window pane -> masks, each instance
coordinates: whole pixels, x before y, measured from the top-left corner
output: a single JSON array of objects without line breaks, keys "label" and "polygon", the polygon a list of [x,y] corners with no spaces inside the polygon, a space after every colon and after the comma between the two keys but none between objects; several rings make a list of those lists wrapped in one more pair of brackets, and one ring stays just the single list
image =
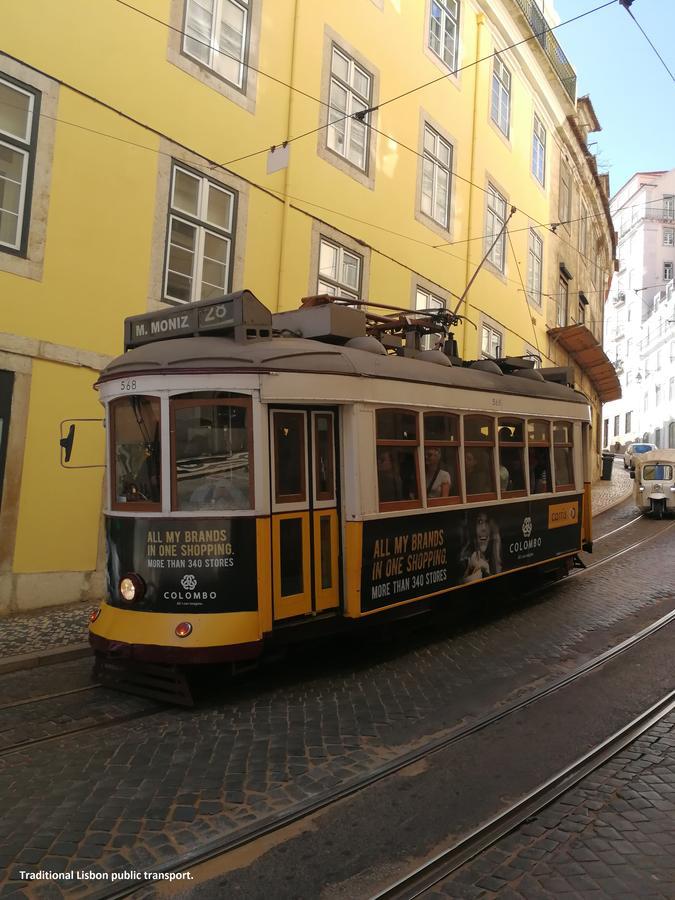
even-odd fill
[{"label": "window pane", "polygon": [[173,207],[196,217],[198,213],[199,189],[199,179],[181,170],[175,169],[174,184],[172,203]]},{"label": "window pane", "polygon": [[524,428],[522,420],[499,419],[499,427],[498,436],[500,444],[508,442],[524,442]]},{"label": "window pane", "polygon": [[408,440],[413,441],[417,439],[417,414],[396,410],[383,409],[376,412],[377,440]]},{"label": "window pane", "polygon": [[333,48],[332,63],[332,72],[344,82],[349,84],[349,60],[344,57],[336,48]]},{"label": "window pane", "polygon": [[208,190],[208,197],[206,219],[210,224],[217,226],[225,230],[229,231],[231,227],[232,195],[209,183],[207,190]]},{"label": "window pane", "polygon": [[293,596],[304,592],[303,561],[302,518],[297,518],[282,519],[279,523],[281,586],[281,596]]},{"label": "window pane", "polygon": [[331,528],[331,521],[330,516],[320,516],[320,555],[321,577],[321,590],[328,590],[332,585],[332,551]]},{"label": "window pane", "polygon": [[366,124],[353,120],[350,123],[350,135],[349,160],[361,169],[365,169],[365,159],[367,136]]},{"label": "window pane", "polygon": [[442,441],[459,441],[459,421],[457,416],[452,415],[427,413],[424,417],[424,436],[425,442]]},{"label": "window pane", "polygon": [[466,416],[464,422],[464,439],[466,442],[483,441],[493,441],[494,437],[494,421],[489,418],[481,416]]},{"label": "window pane", "polygon": [[226,79],[237,85],[243,84],[243,67],[241,63],[245,54],[246,13],[237,5],[227,0],[223,0],[222,17],[219,36],[219,52],[216,57],[216,68]]},{"label": "window pane", "polygon": [[379,446],[377,450],[378,488],[380,503],[415,500],[419,500],[419,489],[417,475],[417,454],[415,448],[399,447],[394,446],[386,447]]},{"label": "window pane", "polygon": [[27,154],[20,151],[15,151],[4,145],[0,144],[0,242],[11,247],[19,246],[20,238],[19,231],[20,227],[19,218],[22,203],[21,196],[23,181],[28,159]]},{"label": "window pane", "polygon": [[464,450],[467,496],[476,495],[495,492],[495,485],[493,455],[493,447],[471,447]]},{"label": "window pane", "polygon": [[337,260],[338,250],[334,245],[321,241],[320,249],[319,270],[319,275],[337,281]]},{"label": "window pane", "polygon": [[554,458],[556,478],[556,487],[570,485],[574,484],[572,454],[572,447],[556,447],[554,450]]},{"label": "window pane", "polygon": [[549,443],[549,423],[544,421],[530,420],[528,423],[528,442],[542,442]]},{"label": "window pane", "polygon": [[33,105],[33,97],[29,94],[15,89],[5,82],[0,80],[0,130],[22,141],[30,141],[31,120]]},{"label": "window pane", "polygon": [[526,488],[525,480],[524,457],[524,450],[520,447],[510,447],[505,444],[500,444],[499,456],[500,468],[500,483],[502,491],[524,491]]},{"label": "window pane", "polygon": [[132,396],[113,401],[111,405],[114,471],[113,498],[116,504],[149,503],[159,504],[161,483],[160,418],[160,402],[158,398],[138,396]]},{"label": "window pane", "polygon": [[215,509],[246,509],[251,507],[249,481],[248,410],[245,406],[195,404],[188,406],[179,406],[174,409],[175,432],[174,445],[177,509],[184,510]]},{"label": "window pane", "polygon": [[360,259],[347,251],[343,251],[342,282],[355,289],[358,289],[359,277]]},{"label": "window pane", "polygon": [[214,0],[188,0],[186,19],[186,34],[184,46],[185,51],[206,64],[210,64],[211,54],[210,46],[213,27],[213,8]]},{"label": "window pane", "polygon": [[355,65],[352,80],[352,86],[361,96],[367,100],[370,94],[370,77],[365,72]]},{"label": "window pane", "polygon": [[548,448],[542,447],[535,447],[528,450],[529,473],[530,483],[530,493],[534,494],[539,493],[543,493],[551,491],[551,481],[550,458]]},{"label": "window pane", "polygon": [[572,423],[564,422],[556,422],[554,425],[554,443],[557,444],[572,443],[573,428]]},{"label": "window pane", "polygon": [[458,456],[458,447],[439,446],[427,443],[424,448],[425,476],[427,498],[433,500],[445,497],[455,497],[459,495],[459,486],[457,460]]},{"label": "window pane", "polygon": [[305,420],[304,415],[297,413],[287,413],[275,412],[273,416],[274,420],[274,432],[276,495],[277,502],[291,502],[295,500],[303,500],[305,496],[305,445],[304,438]]},{"label": "window pane", "polygon": [[422,196],[421,201],[422,211],[431,217],[433,214],[433,188],[434,166],[432,161],[426,158],[423,160],[422,183]]},{"label": "window pane", "polygon": [[332,416],[328,414],[316,414],[314,421],[315,451],[315,488],[317,499],[326,500],[334,498],[334,473]]}]

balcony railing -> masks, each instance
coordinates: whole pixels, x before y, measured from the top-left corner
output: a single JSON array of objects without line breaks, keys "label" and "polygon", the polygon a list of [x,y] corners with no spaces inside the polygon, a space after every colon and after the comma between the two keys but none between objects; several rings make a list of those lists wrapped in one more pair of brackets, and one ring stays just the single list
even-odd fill
[{"label": "balcony railing", "polygon": [[573,69],[549,27],[540,9],[533,0],[516,0],[555,71],[573,103],[576,99],[576,76]]}]

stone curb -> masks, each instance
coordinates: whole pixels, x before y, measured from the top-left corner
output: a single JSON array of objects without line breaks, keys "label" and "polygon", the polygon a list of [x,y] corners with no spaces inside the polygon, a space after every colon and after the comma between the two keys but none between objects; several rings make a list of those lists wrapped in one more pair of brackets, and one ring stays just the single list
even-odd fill
[{"label": "stone curb", "polygon": [[29,669],[88,656],[92,654],[92,649],[88,642],[82,642],[62,646],[52,649],[42,650],[30,653],[12,656],[0,661],[0,674],[7,673]]}]

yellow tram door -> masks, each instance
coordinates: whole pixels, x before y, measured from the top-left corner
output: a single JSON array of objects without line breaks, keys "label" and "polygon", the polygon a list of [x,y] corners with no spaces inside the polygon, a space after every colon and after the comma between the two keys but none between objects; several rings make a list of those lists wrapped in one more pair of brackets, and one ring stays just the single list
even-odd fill
[{"label": "yellow tram door", "polygon": [[337,414],[331,410],[284,409],[271,411],[272,551],[274,617],[276,621],[298,616],[311,615],[338,607],[340,602],[338,565],[339,549],[339,520],[337,506],[336,474],[337,470],[335,431]]}]

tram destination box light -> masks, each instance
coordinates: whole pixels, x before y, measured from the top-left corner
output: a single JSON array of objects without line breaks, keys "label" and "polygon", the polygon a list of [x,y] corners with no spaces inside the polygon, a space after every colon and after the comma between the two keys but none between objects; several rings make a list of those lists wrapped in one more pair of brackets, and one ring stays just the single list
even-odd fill
[{"label": "tram destination box light", "polygon": [[217,298],[195,302],[131,317],[125,318],[125,351],[156,341],[200,335],[226,335],[243,342],[260,339],[269,339],[272,335],[272,317],[270,311],[247,289]]}]

